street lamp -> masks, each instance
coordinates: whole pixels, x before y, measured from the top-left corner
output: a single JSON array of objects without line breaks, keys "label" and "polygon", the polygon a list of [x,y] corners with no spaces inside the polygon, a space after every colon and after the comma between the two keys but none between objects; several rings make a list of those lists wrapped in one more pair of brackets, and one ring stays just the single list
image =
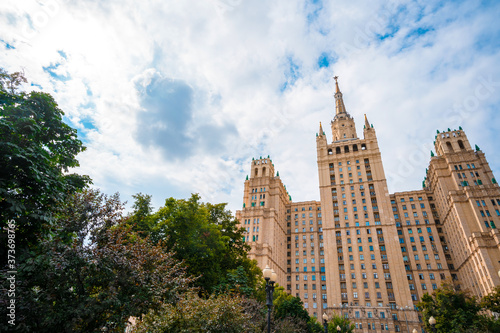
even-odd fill
[{"label": "street lamp", "polygon": [[336,328],[337,332],[341,332],[341,328],[338,324]]},{"label": "street lamp", "polygon": [[267,325],[267,332],[270,333],[271,331],[271,310],[273,302],[274,283],[275,283],[277,278],[277,274],[273,271],[275,270],[270,269],[268,265],[266,265],[266,267],[263,271],[264,278],[266,282],[266,289],[265,287],[266,292],[267,300],[266,304],[268,308]]},{"label": "street lamp", "polygon": [[435,326],[436,322],[435,318],[432,315],[429,319],[429,323],[431,326],[433,332],[436,332]]},{"label": "street lamp", "polygon": [[326,313],[324,313],[322,317],[323,318],[324,332],[324,333],[328,333],[328,317]]}]

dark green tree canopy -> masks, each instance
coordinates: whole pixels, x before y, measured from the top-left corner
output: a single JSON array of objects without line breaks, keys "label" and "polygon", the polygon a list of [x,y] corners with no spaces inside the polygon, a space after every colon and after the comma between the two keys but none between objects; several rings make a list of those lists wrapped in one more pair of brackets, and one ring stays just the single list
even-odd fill
[{"label": "dark green tree canopy", "polygon": [[428,321],[432,315],[436,321],[436,329],[438,333],[481,332],[487,332],[487,325],[488,318],[484,316],[480,313],[481,307],[477,299],[465,291],[459,290],[451,283],[443,283],[441,287],[434,291],[432,295],[424,294],[421,300],[418,304],[419,309],[423,315],[423,322],[426,328],[430,331],[431,328]]},{"label": "dark green tree canopy", "polygon": [[[16,293],[18,315],[18,332],[98,332],[105,326],[108,332],[123,332],[127,321],[130,316],[138,317],[152,310],[158,309],[164,304],[175,304],[181,298],[181,294],[188,290],[193,279],[186,274],[184,265],[174,257],[174,253],[168,251],[161,242],[155,245],[135,233],[123,220],[121,213],[123,208],[118,195],[108,197],[95,190],[89,190],[69,196],[58,210],[50,231],[51,236],[40,240],[24,258],[20,258],[17,277],[19,283]],[[0,303],[0,313],[4,318],[7,299],[1,298]],[[5,271],[0,271],[1,283],[5,283]],[[0,324],[0,331],[8,330],[3,320]]]},{"label": "dark green tree canopy", "polygon": [[27,80],[19,73],[7,74],[3,69],[0,73],[0,222],[5,223],[9,220],[14,220],[18,227],[17,236],[20,242],[32,243],[37,234],[44,231],[43,225],[51,220],[54,207],[68,195],[84,187],[89,181],[88,177],[67,173],[72,168],[78,166],[76,155],[85,149],[77,136],[76,131],[62,121],[63,113],[49,94],[38,92],[25,93],[17,91],[18,86]]},{"label": "dark green tree canopy", "polygon": [[[191,275],[198,277],[196,284],[209,294],[226,290],[237,291],[248,296],[249,290],[255,290],[259,282],[261,272],[254,261],[250,260],[247,255],[248,246],[243,239],[244,228],[238,228],[238,222],[226,208],[226,204],[201,203],[199,195],[193,194],[188,200],[171,198],[167,199],[164,206],[154,213],[150,214],[150,197],[139,193],[135,198],[134,212],[129,218],[130,223],[139,231],[149,234],[153,242],[163,241],[169,249],[176,251],[176,258],[185,262]],[[246,283],[245,288],[240,284]]]}]

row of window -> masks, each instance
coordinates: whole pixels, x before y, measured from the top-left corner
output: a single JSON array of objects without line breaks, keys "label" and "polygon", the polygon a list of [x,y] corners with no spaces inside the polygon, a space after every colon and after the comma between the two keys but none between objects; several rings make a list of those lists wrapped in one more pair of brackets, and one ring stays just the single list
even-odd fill
[{"label": "row of window", "polygon": [[[491,217],[491,215],[489,211],[490,210],[480,210],[480,213],[482,217]],[[495,210],[495,211],[498,217],[499,215],[500,217],[500,210],[498,209]]]},{"label": "row of window", "polygon": [[[412,202],[414,201],[414,198],[413,197],[409,197],[409,201]],[[400,202],[405,202],[405,198],[400,198]],[[396,201],[395,200],[391,200],[391,204],[396,204]],[[418,197],[418,201],[422,201],[423,199],[422,197]]]},{"label": "row of window", "polygon": [[[406,220],[405,222],[407,226],[410,226],[411,225],[411,221],[410,220]],[[396,227],[401,228],[399,227],[403,227],[402,226],[401,222],[396,222]],[[424,219],[424,223],[427,225],[431,224],[430,223],[428,219]],[[415,225],[420,225],[420,223],[418,219],[415,220]]]},{"label": "row of window", "polygon": [[[345,269],[344,265],[343,264],[339,264],[339,271],[344,271]],[[383,265],[383,269],[386,270],[390,269],[389,268],[389,264],[385,263]],[[361,269],[366,269],[366,267],[364,263],[361,263],[360,265]],[[372,269],[376,269],[377,268],[376,263],[372,263]],[[350,269],[353,270],[354,270],[354,264],[350,264]]]},{"label": "row of window", "polygon": [[[428,215],[426,211],[422,211],[422,215],[423,217],[427,217]],[[419,216],[417,212],[413,212],[413,217],[418,218]],[[409,218],[409,216],[408,212],[405,212],[404,215],[405,218]],[[399,214],[394,214],[394,218],[397,219],[399,219]]]},{"label": "row of window", "polygon": [[[314,227],[310,227],[309,232],[314,232]],[[296,233],[300,232],[299,231],[299,228],[295,228],[294,231]],[[306,228],[304,227],[301,232],[306,232]],[[322,228],[320,226],[318,230],[320,232],[322,232]]]},{"label": "row of window", "polygon": [[[411,268],[409,264],[405,264],[405,270],[410,271],[411,271]],[[427,263],[426,266],[428,270],[430,270],[432,269],[432,265],[429,263]],[[421,270],[422,269],[421,264],[416,264],[416,268],[417,270]],[[442,269],[442,265],[439,263],[437,263],[437,269],[441,270]],[[441,277],[441,279],[445,279],[444,274],[445,273],[440,273]]]},{"label": "row of window", "polygon": [[[469,164],[466,164],[467,169],[475,169],[475,164],[473,163]],[[457,165],[454,165],[455,170],[462,170],[463,168],[461,164]]]},{"label": "row of window", "polygon": [[[325,273],[325,267],[323,266],[321,267],[320,268],[320,273]],[[308,272],[308,267],[306,266],[303,267],[303,272],[306,273]],[[315,266],[312,266],[310,272],[314,273],[315,272],[316,272]],[[296,272],[299,272],[299,267],[296,267]]]},{"label": "row of window", "polygon": [[[359,255],[360,260],[365,260],[365,256],[362,254]],[[375,260],[375,256],[374,254],[370,254],[370,260]],[[381,255],[382,260],[387,260],[387,255]],[[340,261],[344,261],[343,256],[338,256],[338,260]],[[353,261],[353,255],[349,255],[349,261]],[[380,249],[383,251],[385,251],[385,247],[384,250]]]},{"label": "row of window", "polygon": [[[324,250],[320,250],[319,255],[322,256],[324,255]],[[304,250],[303,253],[304,256],[308,255],[307,254],[307,250]],[[311,255],[314,255],[316,251],[312,250],[310,252]],[[299,256],[299,251],[295,251],[295,256]],[[291,256],[291,252],[288,252],[287,255],[289,257]]]},{"label": "row of window", "polygon": [[[389,272],[385,272],[387,273],[383,273],[384,279],[389,280],[391,279],[391,276]],[[346,279],[346,275],[345,273],[341,273],[339,274],[340,280],[344,280]],[[362,279],[367,279],[368,274],[366,272],[362,272],[361,275]],[[356,274],[357,273],[353,272],[351,274],[350,272],[351,278],[352,279],[356,279]],[[377,272],[374,272],[373,274],[373,278],[376,279],[379,277]],[[356,288],[355,284],[354,283],[353,288]],[[376,288],[378,288],[378,284],[377,282]]]},{"label": "row of window", "polygon": [[[377,326],[376,325],[375,323],[367,323],[368,330],[372,330],[372,328],[375,332]],[[389,329],[388,324],[385,324],[381,323],[380,326],[380,330],[383,331],[389,331]],[[358,329],[363,329],[363,324],[361,323],[357,323],[356,321],[355,326],[355,328]],[[399,332],[400,330],[398,325],[396,325],[396,332]]]},{"label": "row of window", "polygon": [[[341,154],[342,152],[342,151],[341,147],[336,147],[335,150],[335,154]],[[352,146],[352,150],[353,152],[357,152],[358,150],[358,146],[357,144],[353,144]],[[344,153],[349,153],[350,151],[349,145],[345,145],[344,148]],[[366,144],[362,143],[364,144],[361,144],[361,150],[363,151],[367,149]],[[327,155],[331,155],[333,154],[333,150],[332,149],[328,149],[327,153],[329,154]],[[346,136],[346,134],[344,134],[344,139]],[[354,135],[353,136],[354,138]]]},{"label": "row of window", "polygon": [[[320,241],[321,240],[323,240],[323,236],[321,233],[319,236]],[[295,237],[296,242],[297,241],[299,240],[299,236],[297,234]],[[307,238],[306,234],[305,236],[304,234],[302,237],[303,240],[306,240]],[[311,241],[312,240],[314,239],[314,235],[311,234],[310,237]]]},{"label": "row of window", "polygon": [[[383,233],[382,229],[376,229],[376,234],[380,235],[384,234]],[[336,231],[336,237],[340,237],[342,232],[343,231]],[[370,234],[373,232],[371,232],[372,230],[368,228],[364,230],[366,230],[366,234]],[[361,229],[356,229],[356,235],[361,235]],[[345,232],[347,236],[351,235],[351,230],[345,230]]]},{"label": "row of window", "polygon": [[[308,259],[306,258],[303,259],[303,264],[307,264],[308,263]],[[315,258],[311,258],[310,261],[310,263],[314,264],[315,262]],[[321,264],[324,264],[325,263],[324,258],[321,258],[320,261]],[[298,264],[299,264],[299,259],[295,259],[295,263]]]},{"label": "row of window", "polygon": [[[253,224],[259,224],[260,218],[254,218],[253,220]],[[244,222],[244,224],[251,224],[252,220],[253,219],[245,219]]]},{"label": "row of window", "polygon": [[[312,206],[309,206],[308,209],[310,211],[312,210]],[[305,211],[305,207],[303,207],[302,206],[301,211]],[[318,205],[317,210],[321,210],[321,207],[319,206]],[[297,206],[294,210],[296,213],[298,210]],[[290,213],[290,211],[288,208],[287,213]]]},{"label": "row of window", "polygon": [[[303,281],[308,281],[309,275],[305,274],[303,276],[302,274]],[[317,275],[314,274],[310,275],[312,281],[316,281],[316,276]],[[298,274],[294,276],[296,281],[300,281],[300,274]],[[326,276],[324,275],[320,275],[321,281],[326,281]],[[289,275],[287,279],[289,282],[291,279],[291,277]]]},{"label": "row of window", "polygon": [[[326,284],[322,284],[321,286],[321,290],[326,290],[327,288],[326,289]],[[300,284],[296,284],[295,286],[295,290],[300,290]],[[304,290],[308,290],[308,284],[303,284],[303,288]],[[316,286],[318,286],[315,284],[310,285],[312,286],[312,290],[316,290]]]}]

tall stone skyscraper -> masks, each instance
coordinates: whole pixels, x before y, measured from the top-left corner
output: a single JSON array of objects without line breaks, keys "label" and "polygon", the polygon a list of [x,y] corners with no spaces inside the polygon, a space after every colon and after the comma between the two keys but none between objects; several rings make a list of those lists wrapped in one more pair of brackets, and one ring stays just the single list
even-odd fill
[{"label": "tall stone skyscraper", "polygon": [[445,279],[454,280],[459,287],[470,290],[479,297],[486,295],[500,282],[497,272],[500,268],[500,240],[496,225],[500,225],[500,189],[480,148],[472,149],[462,129],[440,133],[435,138],[436,155],[432,156],[423,189],[389,194],[375,129],[364,116],[363,138],[358,138],[354,120],[347,111],[335,76],[335,114],[331,124],[331,143],[320,124],[316,139],[320,195],[320,201],[293,202],[269,157],[252,160],[251,172],[245,183],[243,209],[236,216],[247,231],[246,239],[251,246],[250,257],[256,259],[261,269],[268,265],[278,273],[278,283],[293,295],[301,298],[310,314],[320,317],[325,311],[329,316],[333,313],[349,317],[356,327],[356,332],[391,331],[411,332],[414,328],[421,332],[421,320],[415,306],[425,292],[432,293]]}]

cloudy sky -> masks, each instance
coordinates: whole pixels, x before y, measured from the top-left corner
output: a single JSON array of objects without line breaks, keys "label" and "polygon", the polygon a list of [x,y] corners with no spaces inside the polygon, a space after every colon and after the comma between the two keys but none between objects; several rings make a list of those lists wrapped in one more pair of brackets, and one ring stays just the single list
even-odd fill
[{"label": "cloudy sky", "polygon": [[65,120],[76,129],[88,150],[79,156],[81,166],[77,172],[90,175],[96,187],[109,194],[119,191],[124,200],[131,201],[131,195],[140,192],[153,195],[154,207],[159,208],[167,197],[186,198],[192,193],[200,193],[204,201],[227,202],[233,212],[241,207],[243,185],[252,157],[270,155],[294,201],[319,200],[315,137],[320,120],[327,127],[334,114],[333,76],[338,75],[347,110],[357,121],[358,135],[362,135],[364,113],[376,129],[390,192],[420,189],[436,131],[463,127],[472,145],[478,144],[485,153],[496,176],[500,179],[500,152],[498,131],[500,124],[500,1],[308,0],[196,0],[134,1],[7,0],[0,3],[0,66],[10,72],[24,70],[29,80],[26,90],[42,90],[52,94],[66,114]]}]

